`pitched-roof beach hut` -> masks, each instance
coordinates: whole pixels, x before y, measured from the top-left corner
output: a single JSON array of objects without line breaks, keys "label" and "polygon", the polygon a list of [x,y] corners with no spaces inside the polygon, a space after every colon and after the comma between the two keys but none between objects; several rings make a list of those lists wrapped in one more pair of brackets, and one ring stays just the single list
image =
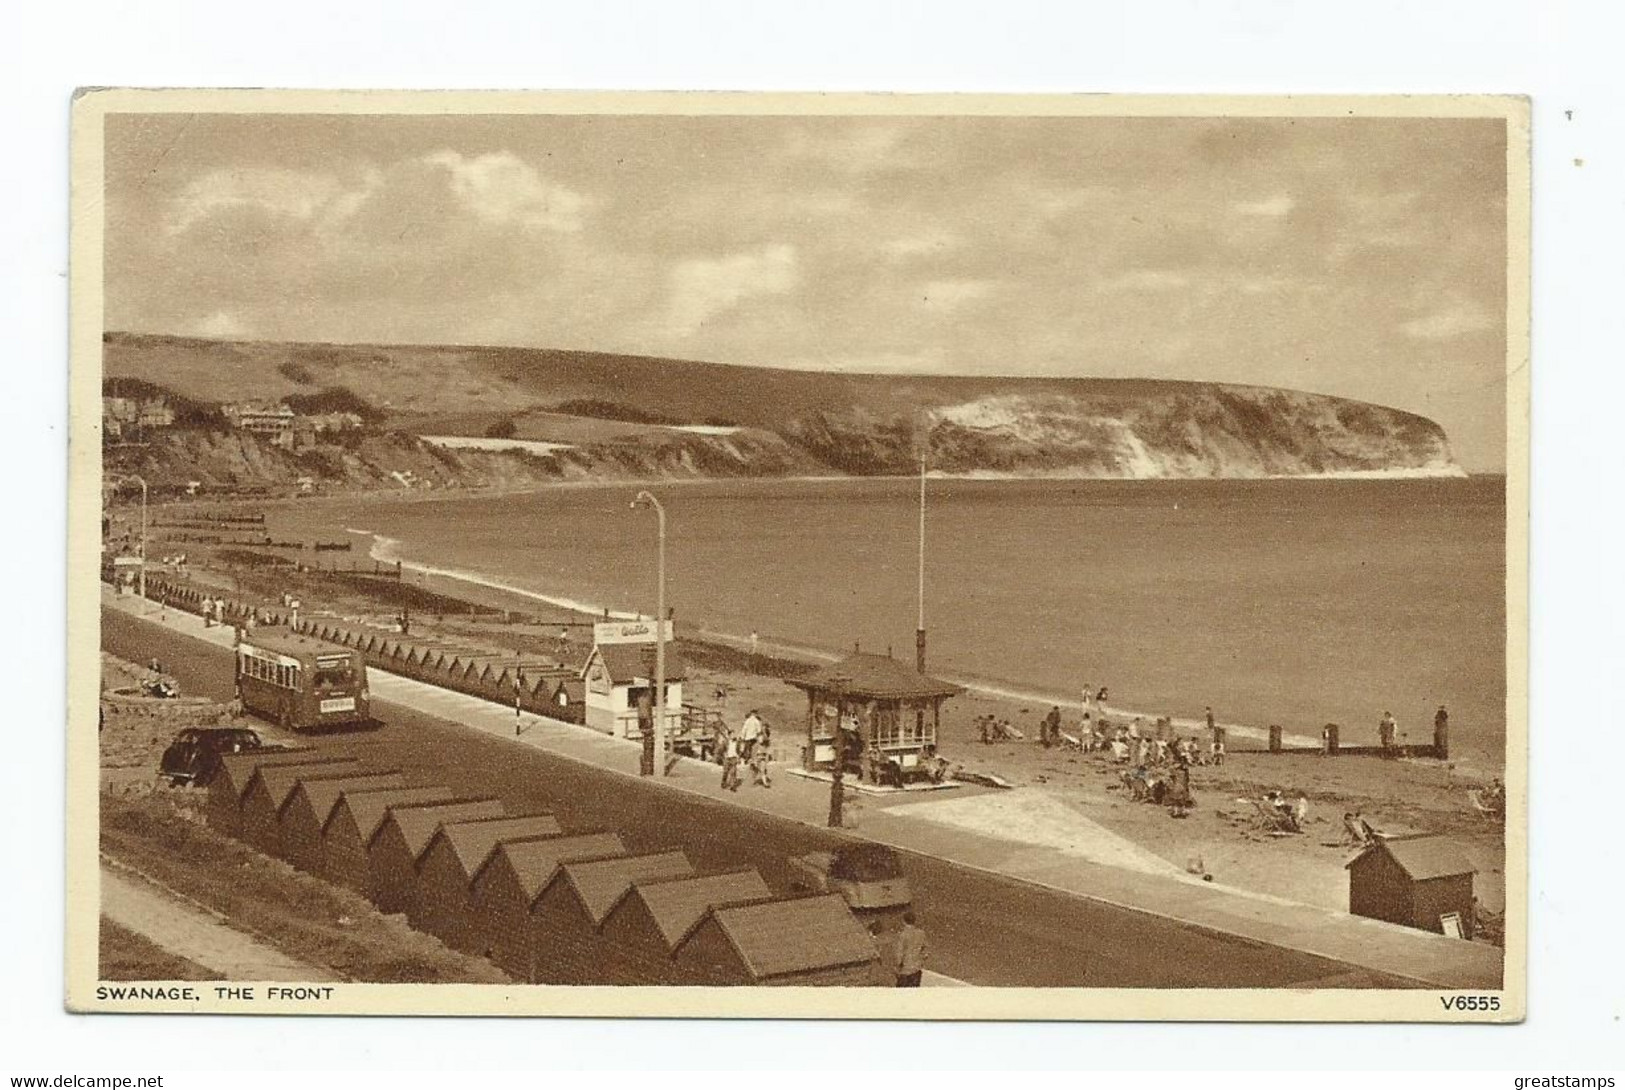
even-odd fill
[{"label": "pitched-roof beach hut", "polygon": [[376,890],[368,856],[368,846],[393,806],[443,802],[453,798],[455,793],[446,786],[434,786],[345,791],[333,809],[323,830],[322,876],[332,882],[346,886],[373,900]]},{"label": "pitched-roof beach hut", "polygon": [[575,860],[602,858],[626,853],[624,845],[615,833],[597,832],[541,839],[501,842],[471,881],[470,896],[479,942],[478,951],[516,979],[530,983],[539,979],[538,964],[542,956],[531,911],[540,893],[553,881],[561,865]]},{"label": "pitched-roof beach hut", "polygon": [[297,785],[283,806],[279,818],[283,858],[299,869],[318,876],[323,874],[323,830],[344,792],[403,787],[406,781],[399,770],[348,773],[341,776],[304,780]]},{"label": "pitched-roof beach hut", "polygon": [[501,842],[559,836],[564,831],[552,814],[544,814],[476,819],[442,824],[418,859],[418,894],[408,918],[414,927],[435,935],[452,948],[478,954],[481,949],[481,933],[476,921],[471,896],[471,882]]},{"label": "pitched-roof beach hut", "polygon": [[609,955],[599,928],[617,902],[629,893],[635,880],[693,874],[693,867],[682,850],[564,863],[536,900],[531,915],[543,956],[537,961],[540,982],[570,984],[616,984],[639,983],[638,979],[629,979],[623,967]]},{"label": "pitched-roof beach hut", "polygon": [[207,809],[207,823],[211,828],[234,837],[240,833],[240,815],[242,798],[255,771],[263,764],[307,762],[318,752],[308,746],[290,749],[271,749],[249,750],[221,756],[219,770],[210,782]]},{"label": "pitched-roof beach hut", "polygon": [[417,862],[442,823],[504,815],[500,800],[486,797],[457,799],[438,803],[393,806],[367,846],[368,863],[373,879],[373,900],[380,910],[388,913],[403,912],[412,918],[418,894]]},{"label": "pitched-roof beach hut", "polygon": [[353,757],[345,756],[314,757],[307,762],[261,765],[252,775],[245,790],[240,808],[239,837],[265,854],[282,858],[280,815],[282,806],[302,779],[342,775],[362,770],[363,766]]},{"label": "pitched-roof beach hut", "polygon": [[702,981],[685,978],[673,955],[713,907],[772,899],[772,892],[755,868],[725,873],[635,880],[629,893],[616,903],[599,928],[605,943],[606,955],[625,967],[629,976],[639,976],[654,984],[694,984]]},{"label": "pitched-roof beach hut", "polygon": [[681,945],[675,957],[680,970],[697,982],[711,985],[860,986],[882,984],[879,955],[871,936],[852,914],[843,897],[834,893],[712,908]]}]

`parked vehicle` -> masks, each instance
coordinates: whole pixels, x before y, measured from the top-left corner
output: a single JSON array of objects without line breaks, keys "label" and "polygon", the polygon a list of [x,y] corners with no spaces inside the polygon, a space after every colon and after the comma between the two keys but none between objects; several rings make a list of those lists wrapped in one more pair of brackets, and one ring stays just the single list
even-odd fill
[{"label": "parked vehicle", "polygon": [[215,728],[188,728],[178,733],[161,756],[158,776],[168,779],[173,786],[206,786],[220,769],[220,757],[225,754],[261,749],[280,749],[284,747],[265,745],[257,732],[248,728],[219,727]]},{"label": "parked vehicle", "polygon": [[855,844],[840,847],[831,852],[815,852],[794,858],[790,862],[798,886],[816,892],[839,892],[857,916],[866,923],[879,920],[886,930],[896,926],[912,902],[912,891],[896,851],[879,844]]},{"label": "parked vehicle", "polygon": [[371,724],[366,668],[361,652],[342,645],[276,627],[252,630],[238,641],[236,668],[237,689],[244,709],[289,729],[304,730],[320,727]]}]

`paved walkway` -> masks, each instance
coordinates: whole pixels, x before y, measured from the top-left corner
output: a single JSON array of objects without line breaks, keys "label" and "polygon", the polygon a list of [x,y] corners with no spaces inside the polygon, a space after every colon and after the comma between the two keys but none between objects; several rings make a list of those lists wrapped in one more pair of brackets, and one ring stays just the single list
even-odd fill
[{"label": "paved walkway", "polygon": [[[923,801],[918,794],[848,796],[845,806],[852,835],[1114,905],[1441,988],[1466,989],[1500,987],[1502,951],[1489,945],[1465,942],[1250,891],[1199,881],[1169,867],[1158,869],[1103,839],[1086,849],[1038,835],[1025,839],[971,830],[953,808],[985,794],[988,789],[968,787]],[[575,725],[534,715],[375,669],[368,670],[373,696],[628,777],[637,777],[641,745]],[[772,789],[746,785],[736,792],[722,790],[718,766],[689,758],[675,758],[664,783],[672,789],[819,827],[826,825],[830,793],[823,783],[786,775],[775,776]],[[204,628],[200,617],[154,604],[103,589],[103,603],[221,646],[233,645],[232,628]]]},{"label": "paved walkway", "polygon": [[270,981],[323,982],[341,979],[331,972],[284,954],[281,950],[229,926],[222,917],[186,901],[120,865],[104,860],[101,869],[101,913],[113,922],[144,937],[166,951],[208,969],[233,982]]}]

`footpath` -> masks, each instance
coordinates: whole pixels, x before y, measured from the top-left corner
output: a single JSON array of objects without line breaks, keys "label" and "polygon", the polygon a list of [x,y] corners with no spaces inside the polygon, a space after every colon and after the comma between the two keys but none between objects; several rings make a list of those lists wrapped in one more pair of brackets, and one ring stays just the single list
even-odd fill
[{"label": "footpath", "polygon": [[[914,792],[883,796],[849,794],[845,804],[856,825],[843,830],[849,835],[1195,927],[1325,958],[1350,966],[1446,990],[1500,988],[1502,979],[1502,950],[1485,944],[1468,942],[1197,879],[1124,848],[1114,835],[1076,815],[1077,835],[1068,843],[1047,835],[1024,839],[970,829],[952,814],[982,788],[935,792],[927,802]],[[577,725],[528,713],[375,669],[368,670],[373,697],[635,779],[642,746]],[[736,792],[721,789],[717,765],[678,756],[661,782],[666,788],[821,828],[828,817],[828,784],[779,773],[771,790],[747,786]],[[225,648],[235,643],[232,627],[205,627],[200,617],[103,588],[101,604]]]},{"label": "footpath", "polygon": [[234,928],[217,914],[184,900],[129,868],[104,859],[101,868],[101,911],[104,916],[128,930],[141,935],[164,950],[220,974],[224,979],[235,982],[254,981],[323,982],[339,980],[332,972],[288,956],[279,949]]}]

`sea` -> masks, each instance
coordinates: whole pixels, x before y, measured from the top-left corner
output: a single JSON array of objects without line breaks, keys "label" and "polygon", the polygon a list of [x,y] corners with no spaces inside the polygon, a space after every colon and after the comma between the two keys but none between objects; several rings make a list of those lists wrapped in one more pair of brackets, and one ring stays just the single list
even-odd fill
[{"label": "sea", "polygon": [[[1338,723],[1345,742],[1373,744],[1383,712],[1391,711],[1408,741],[1430,742],[1435,708],[1449,708],[1454,754],[1476,767],[1501,767],[1506,716],[1506,522],[1504,477],[1450,479],[1183,481],[929,479],[926,490],[924,609],[930,670],[957,681],[1075,707],[1084,685],[1108,688],[1110,705],[1195,719],[1210,705],[1221,722],[1282,726],[1289,735],[1318,737],[1324,723]],[[649,484],[667,512],[667,598],[681,629],[830,657],[855,647],[912,660],[919,612],[919,484],[911,479],[776,480]],[[349,538],[378,557],[587,609],[653,614],[656,594],[657,517],[649,508],[631,508],[639,484],[567,486],[499,496],[332,499],[297,503],[272,515],[275,532]]]}]

